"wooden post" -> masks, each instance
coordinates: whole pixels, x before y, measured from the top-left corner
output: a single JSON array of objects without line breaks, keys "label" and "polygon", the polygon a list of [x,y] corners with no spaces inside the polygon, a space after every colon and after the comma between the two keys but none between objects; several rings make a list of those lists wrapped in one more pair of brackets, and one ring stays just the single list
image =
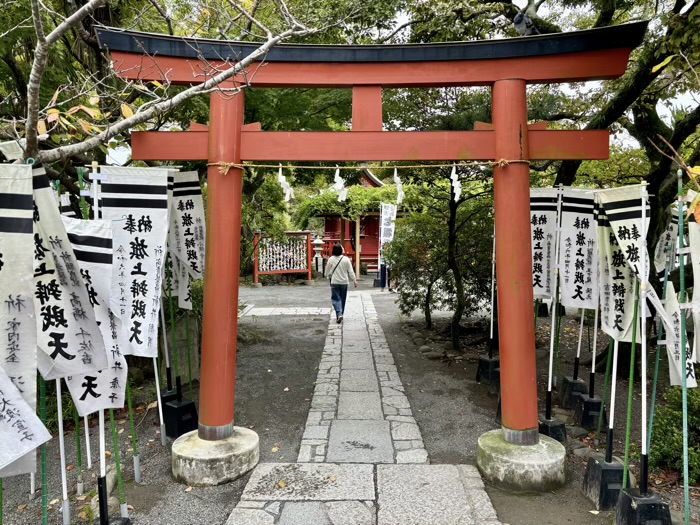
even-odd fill
[{"label": "wooden post", "polygon": [[313,262],[313,247],[311,241],[311,234],[309,231],[307,234],[307,255],[308,267],[307,280],[312,282],[313,278],[312,272]]},{"label": "wooden post", "polygon": [[[517,444],[535,444],[539,441],[537,387],[531,256],[531,242],[529,198],[530,190],[529,166],[526,162],[494,167],[494,190],[496,233],[496,261],[498,290],[502,417],[502,427],[506,441]],[[496,160],[526,160],[528,156],[528,142],[526,84],[524,80],[509,79],[495,82],[492,93],[493,120],[496,136]]]},{"label": "wooden post", "polygon": [[256,233],[254,236],[254,282],[257,285],[259,281],[259,248],[260,234]]},{"label": "wooden post", "polygon": [[[233,434],[236,373],[236,356],[240,259],[240,241],[242,198],[242,169],[230,166],[226,174],[222,173],[218,166],[208,166],[208,209],[204,306],[202,341],[199,435],[201,439],[214,441],[228,438]],[[244,118],[244,91],[232,96],[217,92],[210,94],[209,163],[241,163],[241,130]]]},{"label": "wooden post", "polygon": [[360,227],[360,220],[359,216],[355,224],[355,258],[356,274],[356,278],[358,279],[360,278],[361,256],[361,250]]}]

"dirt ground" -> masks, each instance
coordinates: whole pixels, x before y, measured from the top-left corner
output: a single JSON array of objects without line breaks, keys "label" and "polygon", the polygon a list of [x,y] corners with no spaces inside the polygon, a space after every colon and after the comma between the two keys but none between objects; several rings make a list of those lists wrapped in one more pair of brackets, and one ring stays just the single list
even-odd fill
[{"label": "dirt ground", "polygon": [[[327,328],[327,318],[308,316],[242,317],[237,367],[236,425],[254,428],[260,437],[261,462],[286,462],[296,460]],[[420,353],[412,338],[419,330],[432,348],[444,351],[446,339],[440,331],[447,321],[447,315],[436,313],[437,330],[429,332],[422,329],[422,317],[406,318],[398,313],[395,294],[382,293],[372,295],[432,463],[475,463],[476,440],[481,433],[499,427],[495,420],[497,396],[475,381],[477,357],[486,353],[486,344],[470,345],[469,341],[480,339],[486,334],[476,333],[465,338],[465,359],[458,361],[430,360]],[[223,525],[245,486],[248,476],[222,487],[190,488],[174,482],[170,474],[170,452],[159,444],[157,410],[144,410],[145,402],[137,414],[143,481],[139,486],[127,480],[126,492],[133,522],[157,525]],[[611,524],[613,513],[592,514],[593,506],[580,492],[586,462],[572,455],[568,459],[566,487],[547,494],[517,496],[486,486],[500,520],[509,525]],[[282,306],[309,306],[328,307],[328,292],[320,283],[318,287],[296,286],[276,286],[241,289],[241,300],[259,307]],[[4,480],[4,524],[15,525],[40,523],[40,494],[32,500],[29,494],[29,476]],[[52,503],[49,524],[61,524],[60,502],[61,494],[58,442],[55,438],[48,446],[49,499]],[[572,368],[579,320],[566,318],[562,331],[561,370],[569,373]],[[119,437],[125,480],[134,479],[126,416],[121,412],[117,417],[124,431]],[[72,514],[75,521],[89,499],[77,500],[75,496],[76,470],[68,472]],[[623,428],[627,399],[627,381],[621,381],[618,390],[617,428]],[[539,351],[540,400],[545,400],[547,355]],[[682,491],[672,487],[663,487],[661,493],[677,510],[682,502]],[[68,465],[75,466],[75,441],[73,431],[66,433]],[[549,321],[548,317],[538,322],[538,339],[548,341]],[[86,491],[94,490],[95,464],[87,476]],[[92,430],[92,460],[97,461],[96,433]],[[137,394],[144,398],[152,386],[147,384]],[[623,443],[616,442],[616,454],[621,456]],[[369,289],[372,280],[364,280],[360,288]],[[583,367],[580,375],[588,378],[588,369]],[[694,506],[693,514],[697,523],[698,508]],[[639,442],[638,429],[632,435]],[[601,338],[599,348],[603,347],[605,338]],[[596,384],[602,391],[602,380]],[[192,398],[198,399],[196,388]]]}]

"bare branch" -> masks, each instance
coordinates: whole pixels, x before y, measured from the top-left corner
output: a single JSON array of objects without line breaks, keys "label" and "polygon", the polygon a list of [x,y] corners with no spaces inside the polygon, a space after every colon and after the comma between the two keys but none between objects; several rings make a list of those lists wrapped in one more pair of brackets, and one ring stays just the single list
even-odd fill
[{"label": "bare branch", "polygon": [[168,29],[169,34],[172,36],[174,34],[171,17],[167,13],[160,5],[157,0],[150,0],[151,3],[166,22]]},{"label": "bare branch", "polygon": [[91,0],[66,19],[60,24],[46,37],[46,41],[49,46],[57,42],[64,33],[78,24],[87,16],[91,15],[98,8],[106,4],[107,0]]},{"label": "bare branch", "polygon": [[[317,29],[306,29],[292,28],[270,38],[250,54],[236,63],[231,67],[222,71],[203,83],[195,85],[179,93],[173,97],[154,104],[144,110],[139,110],[131,117],[119,121],[109,127],[101,133],[82,142],[65,146],[51,150],[40,151],[37,155],[37,162],[50,163],[67,157],[86,152],[106,143],[112,138],[168,112],[194,97],[202,94],[209,93],[226,81],[241,73],[256,61],[264,57],[270,49],[282,41],[293,36],[301,36],[317,32]],[[233,90],[242,88],[240,86],[236,86]]]},{"label": "bare branch", "polygon": [[263,24],[253,16],[235,0],[228,0],[230,5],[245,17],[249,22],[257,27],[265,33],[268,39],[273,38],[272,32]]}]

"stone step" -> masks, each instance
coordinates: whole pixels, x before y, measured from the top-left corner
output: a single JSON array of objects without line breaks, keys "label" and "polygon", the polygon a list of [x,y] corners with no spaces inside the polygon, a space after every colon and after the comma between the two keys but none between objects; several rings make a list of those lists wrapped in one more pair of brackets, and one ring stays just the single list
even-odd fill
[{"label": "stone step", "polygon": [[227,525],[499,525],[498,519],[476,468],[468,465],[378,465],[356,464],[278,464],[260,464],[255,470],[238,504],[227,521]]}]

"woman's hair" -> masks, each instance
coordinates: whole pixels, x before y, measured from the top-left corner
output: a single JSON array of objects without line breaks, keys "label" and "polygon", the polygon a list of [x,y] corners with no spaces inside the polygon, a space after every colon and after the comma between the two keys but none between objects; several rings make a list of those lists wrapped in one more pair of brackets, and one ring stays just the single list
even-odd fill
[{"label": "woman's hair", "polygon": [[335,256],[339,256],[343,254],[343,249],[341,245],[339,244],[335,244],[332,249],[332,255]]}]

